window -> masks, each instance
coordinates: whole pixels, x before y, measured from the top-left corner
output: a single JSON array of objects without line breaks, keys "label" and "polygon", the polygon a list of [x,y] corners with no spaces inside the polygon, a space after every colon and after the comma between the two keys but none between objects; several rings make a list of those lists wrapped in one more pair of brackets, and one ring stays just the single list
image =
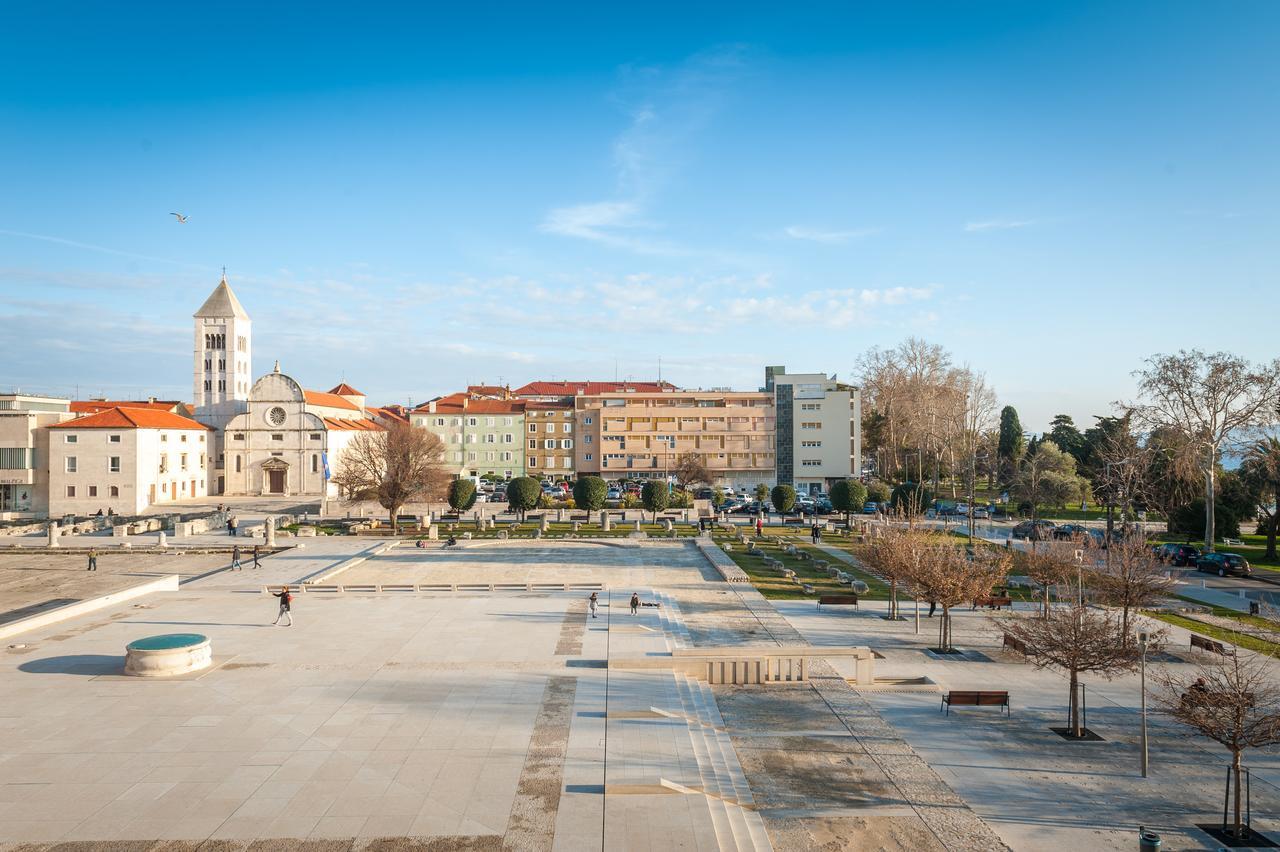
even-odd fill
[{"label": "window", "polygon": [[244,336],[237,336],[237,350],[241,352],[247,352],[247,338]]},{"label": "window", "polygon": [[89,485],[88,488],[88,497],[97,497],[97,485]]},{"label": "window", "polygon": [[508,451],[502,453],[502,461],[508,462],[512,460],[512,453]]},{"label": "window", "polygon": [[168,458],[166,454],[161,454],[159,461],[159,467],[158,469],[160,473],[166,473],[168,469]]},{"label": "window", "polygon": [[218,380],[218,391],[225,392],[226,388],[226,380]]},{"label": "window", "polygon": [[121,457],[117,456],[113,456],[109,458],[109,465],[108,470],[112,473],[119,473],[121,470]]},{"label": "window", "polygon": [[592,453],[586,453],[584,456],[585,461],[589,462],[592,461],[593,457]]},{"label": "window", "polygon": [[510,433],[506,433],[502,436],[503,438],[503,444],[513,444],[513,435]]},{"label": "window", "polygon": [[808,411],[817,411],[821,410],[821,404],[817,403],[803,403],[801,406],[801,410]]},{"label": "window", "polygon": [[465,443],[472,444],[476,443],[477,436],[474,434],[467,434],[465,437]]},{"label": "window", "polygon": [[272,441],[283,441],[285,436],[281,433],[274,433],[270,435]]},{"label": "window", "polygon": [[496,437],[493,433],[489,433],[484,436],[486,444],[496,444]]},{"label": "window", "polygon": [[74,434],[68,434],[64,436],[64,443],[69,444],[73,444],[78,442],[78,436]]},{"label": "window", "polygon": [[486,417],[486,425],[489,427],[493,427],[495,424],[495,417]]},{"label": "window", "polygon": [[504,417],[504,426],[513,426],[513,417]]},{"label": "window", "polygon": [[529,439],[528,443],[529,449],[537,449],[538,445],[537,439]]},{"label": "window", "polygon": [[246,440],[243,433],[237,433],[233,435],[233,440],[240,441]]},{"label": "window", "polygon": [[456,427],[461,425],[461,418],[454,417],[452,421],[452,426]]},{"label": "window", "polygon": [[810,467],[814,467],[821,466],[822,463],[820,459],[802,459],[802,466]]},{"label": "window", "polygon": [[585,417],[584,418],[584,424],[589,425],[593,424],[593,419],[591,416],[587,416]]},{"label": "window", "polygon": [[473,418],[468,418],[468,425],[473,427],[477,425],[478,421],[477,418],[471,417]]},{"label": "window", "polygon": [[108,443],[121,443],[121,436],[118,434],[108,435]]},{"label": "window", "polygon": [[204,359],[204,371],[208,372],[212,370],[212,359]]},{"label": "window", "polygon": [[476,452],[467,452],[468,461],[476,461]]},{"label": "window", "polygon": [[556,441],[553,439],[544,439],[544,448],[549,449],[553,449],[556,445]]},{"label": "window", "polygon": [[572,433],[572,423],[563,423],[562,426],[562,431],[565,433]]},{"label": "window", "polygon": [[18,447],[20,448],[0,448],[0,469],[11,470],[27,469],[27,448]]},{"label": "window", "polygon": [[802,447],[809,448],[819,448],[822,446],[822,442],[819,440],[806,440],[802,442]]},{"label": "window", "polygon": [[187,470],[188,458],[186,453],[180,453],[180,470],[185,471]]},{"label": "window", "polygon": [[202,433],[199,436],[199,442],[204,444],[205,440],[205,435],[206,434]]},{"label": "window", "polygon": [[320,441],[322,437],[320,433],[309,433],[309,440],[316,441]]},{"label": "window", "polygon": [[528,456],[528,465],[531,467],[538,467],[538,460],[536,456]]},{"label": "window", "polygon": [[185,433],[181,435],[180,436],[180,442],[187,442],[188,438],[188,437]]},{"label": "window", "polygon": [[212,382],[209,380],[204,380],[203,385],[203,390],[206,392],[211,392],[212,388]]},{"label": "window", "polygon": [[235,455],[235,472],[239,473],[242,469],[242,461],[240,455]]},{"label": "window", "polygon": [[313,454],[311,458],[311,473],[319,473],[319,454]]},{"label": "window", "polygon": [[436,418],[435,426],[443,427],[445,424],[445,418]]},{"label": "window", "polygon": [[163,433],[162,433],[160,437],[161,442],[167,442],[168,440],[168,435]]},{"label": "window", "polygon": [[561,447],[565,449],[573,449],[573,439],[562,439],[561,443]]},{"label": "window", "polygon": [[68,456],[65,460],[65,472],[70,473],[77,473],[77,457],[73,456]]},{"label": "window", "polygon": [[226,363],[225,359],[218,359],[218,370],[221,372],[225,372],[226,369],[225,365]]},{"label": "window", "polygon": [[528,424],[528,431],[531,433],[537,433],[537,424],[533,422]]},{"label": "window", "polygon": [[821,422],[801,422],[801,429],[820,429],[822,426]]},{"label": "window", "polygon": [[119,497],[119,487],[114,485],[109,486],[109,497],[115,498]]},{"label": "window", "polygon": [[587,434],[584,438],[584,443],[589,444],[593,443],[593,435]]},{"label": "window", "polygon": [[65,496],[69,498],[74,498],[76,495],[76,487],[72,485],[66,486],[66,491]]}]

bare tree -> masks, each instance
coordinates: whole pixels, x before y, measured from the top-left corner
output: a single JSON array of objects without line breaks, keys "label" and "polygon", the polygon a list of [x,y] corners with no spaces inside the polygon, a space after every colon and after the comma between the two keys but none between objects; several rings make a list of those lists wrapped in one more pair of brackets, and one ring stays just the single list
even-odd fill
[{"label": "bare tree", "polygon": [[338,472],[333,478],[348,502],[373,500],[388,511],[392,529],[395,530],[400,509],[410,502],[442,499],[450,477],[442,463],[444,449],[440,438],[423,428],[397,423],[382,431],[358,433],[343,451]]},{"label": "bare tree", "polygon": [[927,535],[913,530],[883,525],[877,526],[869,544],[863,549],[862,560],[871,571],[885,580],[889,586],[890,598],[887,618],[893,620],[899,619],[898,587],[917,571],[920,560],[925,558],[930,548]]},{"label": "bare tree", "polygon": [[990,595],[995,586],[1004,583],[1012,559],[1004,550],[981,549],[970,556],[950,540],[933,535],[917,534],[926,537],[924,551],[909,575],[909,583],[925,599],[937,603],[942,609],[937,650],[946,653],[952,651],[951,608]]},{"label": "bare tree", "polygon": [[1123,640],[1130,641],[1130,616],[1132,611],[1148,605],[1169,592],[1175,583],[1167,568],[1161,564],[1144,536],[1126,536],[1113,540],[1104,552],[1091,549],[1086,559],[1095,566],[1090,572],[1090,586],[1105,603],[1120,608]]},{"label": "bare tree", "polygon": [[1055,667],[1067,672],[1069,680],[1069,726],[1072,737],[1082,737],[1084,733],[1080,712],[1078,683],[1082,674],[1096,674],[1109,679],[1122,672],[1136,670],[1142,655],[1136,644],[1129,642],[1123,634],[1121,620],[1111,611],[1089,609],[1076,605],[1068,608],[1051,611],[1047,618],[1003,617],[998,622],[1005,632],[1022,643],[1026,649],[1026,655],[1038,668]]},{"label": "bare tree", "polygon": [[975,508],[975,493],[979,458],[984,455],[984,436],[993,425],[998,402],[994,391],[987,385],[985,375],[965,368],[958,379],[964,402],[959,412],[960,416],[957,433],[967,481],[968,535],[970,546],[974,543]]},{"label": "bare tree", "polygon": [[1137,420],[1153,428],[1165,426],[1179,430],[1193,446],[1204,479],[1206,500],[1205,551],[1213,551],[1215,534],[1214,506],[1216,490],[1216,467],[1219,453],[1245,438],[1248,431],[1255,427],[1275,422],[1280,394],[1280,358],[1270,364],[1256,366],[1245,360],[1226,352],[1207,354],[1199,350],[1181,350],[1175,355],[1157,355],[1147,360],[1145,369],[1136,371],[1140,401],[1127,406]]},{"label": "bare tree", "polygon": [[1190,672],[1165,670],[1155,676],[1161,687],[1154,696],[1154,703],[1164,712],[1227,748],[1232,754],[1231,772],[1234,790],[1233,828],[1235,837],[1243,837],[1241,784],[1242,778],[1242,754],[1247,749],[1280,744],[1280,691],[1270,671],[1272,661],[1269,656],[1239,653],[1204,660]]},{"label": "bare tree", "polygon": [[712,477],[709,470],[699,454],[691,452],[685,452],[678,457],[673,473],[682,490],[687,491],[697,485],[707,485],[711,483]]},{"label": "bare tree", "polygon": [[1074,556],[1074,546],[1059,542],[1047,542],[1041,548],[1019,553],[1015,558],[1015,570],[1020,570],[1043,588],[1043,617],[1048,618],[1051,609],[1050,594],[1053,586],[1069,582],[1081,568]]}]

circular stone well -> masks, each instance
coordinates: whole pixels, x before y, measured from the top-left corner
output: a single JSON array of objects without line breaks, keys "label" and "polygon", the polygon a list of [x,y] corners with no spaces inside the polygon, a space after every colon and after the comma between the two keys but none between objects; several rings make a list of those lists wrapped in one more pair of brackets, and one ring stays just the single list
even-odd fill
[{"label": "circular stone well", "polygon": [[126,648],[125,674],[146,677],[159,677],[182,674],[203,669],[211,665],[212,657],[210,640],[202,634],[187,633],[183,634],[167,634],[148,637],[129,643]]}]

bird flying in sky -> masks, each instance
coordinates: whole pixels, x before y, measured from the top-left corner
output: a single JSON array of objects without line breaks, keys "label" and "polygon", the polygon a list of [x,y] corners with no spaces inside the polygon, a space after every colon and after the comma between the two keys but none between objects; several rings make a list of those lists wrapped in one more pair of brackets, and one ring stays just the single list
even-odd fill
[{"label": "bird flying in sky", "polygon": [[175,216],[179,223],[186,223],[189,217],[185,215],[175,212],[170,214]]}]

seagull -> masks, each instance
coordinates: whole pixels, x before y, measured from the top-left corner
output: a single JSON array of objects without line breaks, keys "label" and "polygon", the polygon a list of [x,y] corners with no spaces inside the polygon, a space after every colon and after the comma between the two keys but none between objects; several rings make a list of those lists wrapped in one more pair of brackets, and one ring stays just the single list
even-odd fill
[{"label": "seagull", "polygon": [[179,223],[183,224],[186,223],[189,217],[175,212],[170,214],[175,216]]}]

